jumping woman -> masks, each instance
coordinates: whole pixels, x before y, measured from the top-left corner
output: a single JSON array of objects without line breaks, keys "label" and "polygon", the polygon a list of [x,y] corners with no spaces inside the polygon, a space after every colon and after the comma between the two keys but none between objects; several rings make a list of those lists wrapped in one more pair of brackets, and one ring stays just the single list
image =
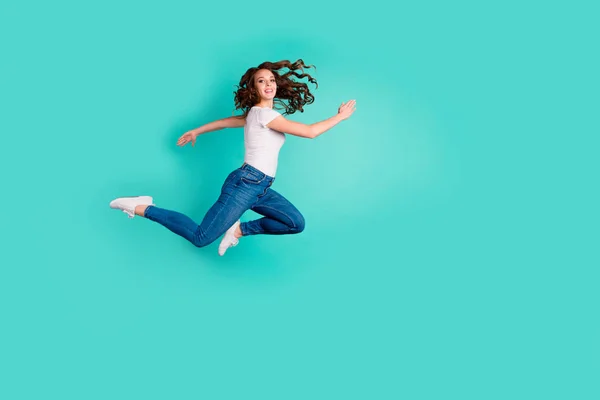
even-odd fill
[{"label": "jumping woman", "polygon": [[[263,234],[272,235],[295,234],[304,231],[305,220],[296,207],[283,196],[271,188],[276,176],[279,152],[286,139],[285,133],[311,139],[315,138],[351,116],[355,110],[355,99],[341,104],[335,116],[313,124],[306,124],[290,121],[274,108],[274,100],[285,110],[283,114],[292,114],[298,111],[303,112],[304,105],[314,103],[314,97],[306,84],[292,78],[307,78],[310,83],[318,84],[312,76],[304,72],[304,68],[311,68],[300,59],[293,63],[288,60],[276,62],[266,62],[248,69],[242,77],[234,95],[235,108],[243,110],[243,115],[219,119],[184,133],[176,142],[179,147],[191,142],[193,147],[197,137],[202,134],[226,128],[244,127],[245,156],[243,165],[230,173],[222,185],[220,196],[210,208],[199,225],[185,214],[155,206],[152,196],[122,197],[109,202],[111,208],[121,210],[131,218],[137,215],[156,222],[186,239],[197,247],[207,246],[224,234],[218,249],[219,255],[223,256],[229,247],[236,246],[242,236]],[[264,217],[256,220],[240,223],[240,218],[246,210],[252,210]]]}]

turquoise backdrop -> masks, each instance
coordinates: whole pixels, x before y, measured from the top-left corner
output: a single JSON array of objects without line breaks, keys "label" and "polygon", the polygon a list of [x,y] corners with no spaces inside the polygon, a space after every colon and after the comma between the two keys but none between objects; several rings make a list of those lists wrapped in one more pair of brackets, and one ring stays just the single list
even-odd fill
[{"label": "turquoise backdrop", "polygon": [[[599,192],[598,9],[593,2],[502,1],[342,2],[207,2],[193,1],[12,2],[0,5],[0,91],[2,254],[0,273],[0,399],[279,399],[585,400],[599,398]],[[200,250],[158,225],[108,208],[114,197],[149,193],[160,206],[182,212],[199,221],[213,202],[226,175],[243,162],[243,129],[224,130],[200,136],[194,148],[174,145],[181,133],[205,123],[232,115],[235,86],[246,69],[265,61],[300,58],[316,66],[316,102],[289,118],[308,124],[333,116],[341,102],[356,98],[357,110],[351,118],[313,141],[289,136],[281,152],[276,188],[306,215],[306,229],[301,235],[246,237],[224,257],[217,256],[218,242]]]}]

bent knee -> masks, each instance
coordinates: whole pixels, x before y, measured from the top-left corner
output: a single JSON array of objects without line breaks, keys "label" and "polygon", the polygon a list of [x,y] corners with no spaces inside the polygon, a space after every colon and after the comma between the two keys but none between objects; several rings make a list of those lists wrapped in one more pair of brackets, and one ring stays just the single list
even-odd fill
[{"label": "bent knee", "polygon": [[195,247],[200,248],[207,246],[208,243],[203,242],[201,241],[195,240],[191,242]]},{"label": "bent knee", "polygon": [[294,232],[299,233],[305,230],[305,220],[303,216],[302,215],[298,215],[294,220]]},{"label": "bent knee", "polygon": [[200,248],[204,247],[209,243],[207,243],[204,241],[200,240],[196,238],[194,238],[191,242],[195,247]]},{"label": "bent knee", "polygon": [[207,237],[206,235],[202,235],[198,233],[196,233],[190,241],[195,247],[200,248],[205,247],[214,242],[218,238]]}]

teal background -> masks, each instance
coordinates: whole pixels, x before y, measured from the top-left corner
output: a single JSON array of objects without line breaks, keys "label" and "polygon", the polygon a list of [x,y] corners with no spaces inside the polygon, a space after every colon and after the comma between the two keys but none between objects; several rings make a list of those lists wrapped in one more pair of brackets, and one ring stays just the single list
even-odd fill
[{"label": "teal background", "polygon": [[[598,246],[598,9],[589,2],[375,2],[196,2],[4,2],[0,9],[0,109],[3,236],[0,275],[0,399],[599,399]],[[200,220],[215,199],[226,175],[243,161],[243,130],[215,131],[199,138],[195,148],[174,145],[184,131],[232,114],[234,89],[245,69],[265,61],[300,58],[317,67],[316,103],[289,118],[309,124],[332,116],[342,101],[357,99],[357,110],[351,118],[313,141],[289,136],[281,152],[278,178],[274,186],[304,213],[308,226],[300,236],[245,238],[223,258],[217,255],[218,242],[200,250],[155,223],[109,209],[109,200],[124,195],[151,194],[158,204]]]}]

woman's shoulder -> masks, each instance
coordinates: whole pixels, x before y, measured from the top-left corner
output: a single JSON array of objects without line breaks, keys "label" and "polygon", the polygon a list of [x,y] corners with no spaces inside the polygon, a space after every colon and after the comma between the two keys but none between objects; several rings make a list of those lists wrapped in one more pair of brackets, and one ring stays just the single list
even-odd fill
[{"label": "woman's shoulder", "polygon": [[251,126],[257,126],[263,128],[267,128],[267,124],[271,121],[282,114],[278,111],[268,107],[263,107],[253,106],[249,111],[247,117],[247,124]]}]

